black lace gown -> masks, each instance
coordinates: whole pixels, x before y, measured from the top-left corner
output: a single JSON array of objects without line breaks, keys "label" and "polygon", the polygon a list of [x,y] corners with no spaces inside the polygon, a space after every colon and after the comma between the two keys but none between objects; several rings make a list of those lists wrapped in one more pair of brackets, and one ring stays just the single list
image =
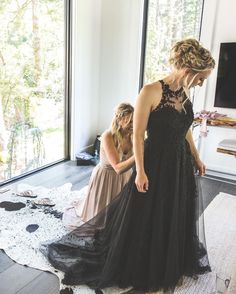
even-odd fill
[{"label": "black lace gown", "polygon": [[194,173],[194,167],[189,145],[185,138],[187,132],[193,121],[193,114],[192,105],[182,89],[174,92],[161,80],[163,92],[161,101],[157,108],[151,112],[148,123],[147,132],[148,137],[145,142],[144,155],[144,161],[145,171],[149,180],[149,190],[144,194],[138,192],[135,183],[136,172],[134,171],[129,182],[111,204],[90,221],[65,236],[60,240],[43,246],[42,250],[54,267],[65,272],[63,283],[70,285],[86,284],[95,289],[116,286],[123,288],[131,286],[138,290],[149,291],[167,290],[173,291],[180,278],[184,275],[193,277],[210,271],[204,239],[203,219],[201,205],[201,194],[198,190],[198,180]]}]

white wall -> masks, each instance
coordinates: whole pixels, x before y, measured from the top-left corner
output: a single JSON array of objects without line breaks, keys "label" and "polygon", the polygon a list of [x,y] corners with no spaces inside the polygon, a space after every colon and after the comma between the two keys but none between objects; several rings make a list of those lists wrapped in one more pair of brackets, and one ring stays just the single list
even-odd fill
[{"label": "white wall", "polygon": [[[236,109],[222,108],[213,107],[214,103],[218,64],[220,45],[223,42],[236,42],[236,19],[235,15],[236,7],[236,0],[205,0],[202,28],[201,41],[203,45],[210,49],[216,61],[216,67],[205,85],[202,89],[197,90],[197,94],[195,98],[194,109],[198,111],[204,109],[212,111],[216,111],[227,115],[236,118]],[[236,139],[236,129],[225,127],[208,127],[209,132],[207,137],[201,139],[200,154],[206,165],[209,173],[217,174],[214,172],[219,172],[219,175],[228,178],[236,179],[236,157],[226,154],[219,154],[216,150],[219,142],[224,139]]]},{"label": "white wall", "polygon": [[143,0],[118,0],[120,1],[102,0],[102,15],[101,38],[101,53],[100,76],[100,97],[99,120],[99,130],[102,131],[109,126],[113,113],[114,107],[119,103],[125,101],[133,104],[138,93],[140,65],[141,47],[142,29],[143,7]]},{"label": "white wall", "polygon": [[216,66],[210,77],[207,82],[205,87],[197,90],[197,96],[195,100],[195,109],[200,110],[205,108],[206,110],[215,111],[226,114],[232,117],[236,117],[236,109],[224,108],[218,108],[213,106],[214,104],[215,93],[217,73],[219,54],[220,47],[220,43],[225,42],[236,42],[236,19],[235,15],[236,7],[236,0],[205,0],[202,27],[201,37],[201,41],[212,53],[216,61]]},{"label": "white wall", "polygon": [[99,102],[100,96],[99,92],[100,86],[100,53],[101,31],[101,0],[77,0],[73,2],[73,36],[72,53],[73,57],[72,72],[72,110],[71,117],[72,121],[71,126],[71,159],[75,160],[75,154],[90,143],[94,138],[98,131]]},{"label": "white wall", "polygon": [[133,103],[138,93],[141,47],[143,8],[143,0],[121,0],[117,1],[105,0],[75,0],[73,11],[74,16],[73,49],[73,87],[72,100],[71,160],[75,159],[75,154],[85,147],[93,143],[96,134],[100,133],[109,126],[113,113],[114,107],[119,103],[125,101]]}]

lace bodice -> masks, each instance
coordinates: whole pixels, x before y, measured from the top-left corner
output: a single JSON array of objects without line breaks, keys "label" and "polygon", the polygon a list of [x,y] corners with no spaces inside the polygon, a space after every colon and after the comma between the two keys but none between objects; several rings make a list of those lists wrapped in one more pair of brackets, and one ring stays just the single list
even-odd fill
[{"label": "lace bodice", "polygon": [[163,107],[168,106],[175,108],[176,110],[180,112],[184,111],[186,114],[186,111],[184,107],[184,105],[188,100],[189,99],[186,94],[183,87],[182,87],[176,91],[171,90],[168,84],[166,83],[162,80],[160,80],[160,82],[162,85],[162,98],[159,107]]},{"label": "lace bodice", "polygon": [[168,85],[163,80],[159,80],[162,86],[162,97],[160,102],[156,108],[150,113],[147,129],[148,138],[154,143],[165,146],[174,143],[182,142],[185,138],[187,132],[192,123],[194,115],[193,116],[192,104],[185,92],[183,87],[176,91],[172,91]]}]

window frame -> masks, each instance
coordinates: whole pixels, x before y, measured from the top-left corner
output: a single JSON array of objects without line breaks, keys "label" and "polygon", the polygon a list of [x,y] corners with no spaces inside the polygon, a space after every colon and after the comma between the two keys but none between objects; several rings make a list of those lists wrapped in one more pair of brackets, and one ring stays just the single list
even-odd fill
[{"label": "window frame", "polygon": [[0,187],[5,186],[3,185],[10,184],[24,178],[42,171],[65,161],[68,161],[70,158],[71,136],[70,137],[71,129],[71,95],[72,87],[71,83],[72,77],[72,26],[73,4],[73,0],[64,0],[64,31],[65,45],[64,56],[65,68],[64,75],[65,73],[64,86],[64,103],[65,107],[64,116],[65,127],[64,138],[64,158],[42,166],[38,168],[28,172],[23,173],[17,176],[11,178],[4,181],[0,182]]},{"label": "window frame", "polygon": [[[146,50],[147,38],[148,20],[149,0],[144,0],[143,9],[143,21],[142,32],[141,51],[140,66],[139,85],[139,91],[140,91],[144,84],[144,78],[145,64]],[[199,41],[201,38],[202,27],[203,15],[205,0],[202,0],[202,8],[200,20],[200,27],[198,39]]]}]

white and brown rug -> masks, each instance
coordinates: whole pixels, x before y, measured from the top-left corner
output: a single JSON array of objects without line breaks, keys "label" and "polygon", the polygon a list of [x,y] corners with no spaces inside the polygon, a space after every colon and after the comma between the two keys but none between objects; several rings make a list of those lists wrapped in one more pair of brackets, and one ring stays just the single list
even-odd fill
[{"label": "white and brown rug", "polygon": [[[42,187],[33,187],[21,184],[17,187],[17,191],[10,191],[0,195],[0,249],[3,249],[10,258],[21,264],[46,271],[50,271],[58,276],[60,280],[63,278],[63,273],[54,269],[48,262],[39,250],[40,244],[49,240],[53,240],[59,238],[69,231],[64,228],[60,217],[64,208],[68,206],[72,201],[77,200],[83,202],[86,196],[87,186],[79,191],[71,191],[72,185],[69,183],[57,188],[49,189]],[[190,278],[185,278],[182,286],[175,290],[175,294],[210,294],[214,291],[215,281],[215,272],[223,272],[227,276],[231,276],[230,286],[227,294],[236,294],[236,197],[225,193],[221,193],[210,203],[205,212],[205,225],[207,246],[210,262],[213,272],[199,277],[198,281]],[[31,188],[40,198],[49,197],[56,205],[50,208],[32,208],[29,202],[31,199],[17,196],[11,192],[20,192]],[[85,286],[71,287],[74,294],[94,294],[94,291]],[[107,294],[115,294],[124,292],[119,289],[110,288],[103,291]],[[61,284],[61,290],[65,286]]]}]

